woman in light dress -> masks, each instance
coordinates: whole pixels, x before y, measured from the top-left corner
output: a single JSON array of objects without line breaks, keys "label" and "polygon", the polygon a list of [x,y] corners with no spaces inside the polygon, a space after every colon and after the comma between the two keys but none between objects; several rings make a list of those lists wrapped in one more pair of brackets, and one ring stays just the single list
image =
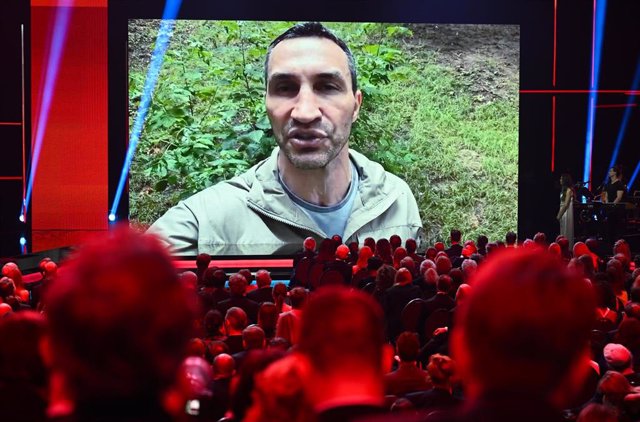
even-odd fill
[{"label": "woman in light dress", "polygon": [[561,186],[560,207],[556,217],[560,224],[560,234],[566,237],[569,241],[569,245],[572,246],[574,242],[574,220],[573,203],[575,198],[575,194],[573,186],[573,181],[569,173],[565,173],[561,175],[560,182]]}]

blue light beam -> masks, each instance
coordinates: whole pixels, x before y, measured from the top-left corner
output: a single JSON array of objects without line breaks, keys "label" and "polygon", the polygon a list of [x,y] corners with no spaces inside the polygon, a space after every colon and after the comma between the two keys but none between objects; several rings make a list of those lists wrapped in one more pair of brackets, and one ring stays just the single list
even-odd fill
[{"label": "blue light beam", "polygon": [[149,66],[140,102],[133,127],[130,136],[128,148],[114,199],[109,214],[115,216],[126,184],[132,160],[134,156],[139,139],[143,130],[146,117],[151,103],[158,78],[175,24],[175,19],[178,14],[182,0],[167,0],[165,7],[156,42]]},{"label": "blue light beam", "polygon": [[[597,91],[599,83],[600,64],[601,60],[602,44],[604,36],[604,32],[606,8],[606,0],[594,0],[594,36],[592,48],[592,57],[591,92],[589,96],[586,140],[584,168],[582,180],[586,181],[591,180],[591,172],[593,145],[593,138],[595,123],[595,116],[597,97]],[[591,187],[591,181],[588,186]]]},{"label": "blue light beam", "polygon": [[635,181],[637,177],[640,172],[640,161],[639,161],[631,177],[627,186],[627,191],[631,192],[631,188]]},{"label": "blue light beam", "polygon": [[621,124],[612,156],[609,165],[605,171],[605,175],[603,181],[603,185],[608,180],[608,170],[613,167],[616,163],[619,153],[626,131],[633,107],[630,105],[634,103],[636,96],[635,92],[640,85],[640,58],[639,58],[636,69],[635,75],[632,84],[632,88],[633,93],[629,96],[628,105],[626,108]]},{"label": "blue light beam", "polygon": [[32,146],[33,147],[29,165],[29,173],[27,181],[27,187],[20,214],[26,219],[27,214],[39,161],[44,137],[46,131],[52,99],[54,94],[62,53],[65,43],[68,30],[70,15],[72,10],[73,0],[60,0],[54,20],[51,42],[48,49],[48,53],[46,69],[46,73],[42,87],[42,95],[33,137]]}]

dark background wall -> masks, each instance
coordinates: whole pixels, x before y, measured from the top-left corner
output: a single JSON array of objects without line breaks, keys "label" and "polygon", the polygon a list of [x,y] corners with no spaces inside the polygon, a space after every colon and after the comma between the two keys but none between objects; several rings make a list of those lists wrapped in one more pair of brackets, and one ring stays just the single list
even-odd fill
[{"label": "dark background wall", "polygon": [[[28,153],[29,115],[29,77],[30,59],[28,46],[30,41],[29,22],[30,10],[28,2],[17,0],[5,0],[0,5],[0,40],[2,40],[2,62],[0,66],[0,257],[20,253],[19,239],[23,236],[29,237],[29,228],[18,220],[23,195],[25,167],[23,149]],[[23,72],[25,95],[23,99]],[[25,62],[23,68],[23,46]],[[23,116],[23,104],[25,111]]]}]

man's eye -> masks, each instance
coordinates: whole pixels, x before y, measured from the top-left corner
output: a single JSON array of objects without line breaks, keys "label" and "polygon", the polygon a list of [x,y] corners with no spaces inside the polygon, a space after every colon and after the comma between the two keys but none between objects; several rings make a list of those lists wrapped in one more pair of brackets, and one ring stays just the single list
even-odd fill
[{"label": "man's eye", "polygon": [[275,88],[275,92],[278,93],[287,94],[285,93],[290,93],[294,92],[296,88],[294,86],[290,85],[277,85]]},{"label": "man's eye", "polygon": [[323,91],[337,91],[341,88],[335,84],[331,84],[329,83],[327,84],[322,84],[319,88]]}]

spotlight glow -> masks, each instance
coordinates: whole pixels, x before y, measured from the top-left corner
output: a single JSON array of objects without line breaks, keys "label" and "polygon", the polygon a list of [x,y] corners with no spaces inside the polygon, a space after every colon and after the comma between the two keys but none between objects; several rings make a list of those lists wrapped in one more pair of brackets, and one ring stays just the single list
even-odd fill
[{"label": "spotlight glow", "polygon": [[[636,97],[635,94],[630,95],[628,100],[626,109],[619,129],[615,146],[609,165],[605,171],[603,182],[603,184],[606,183],[608,176],[608,170],[615,165],[620,151],[621,146],[625,136],[629,120],[635,104],[633,103]],[[637,90],[640,85],[640,57],[637,64],[636,70],[632,84],[632,90]]]},{"label": "spotlight glow", "polygon": [[25,238],[26,237],[20,237],[19,241],[21,246],[25,246],[27,242]]},{"label": "spotlight glow", "polygon": [[113,222],[117,219],[116,218],[115,214],[112,214],[112,213],[108,215],[108,220],[112,222]]},{"label": "spotlight glow", "polygon": [[151,103],[158,78],[175,24],[175,19],[181,6],[182,0],[167,0],[154,49],[149,66],[141,98],[136,117],[129,139],[129,143],[124,163],[122,169],[114,200],[110,211],[112,215],[116,213],[123,194],[132,160],[139,140],[144,127],[145,120]]},{"label": "spotlight glow", "polygon": [[20,214],[19,219],[19,221],[23,223],[25,222],[25,218],[24,214]]},{"label": "spotlight glow", "polygon": [[29,165],[29,175],[27,181],[27,186],[23,201],[22,214],[26,214],[30,203],[33,187],[42,147],[42,142],[46,131],[50,109],[58,74],[62,53],[66,38],[69,25],[69,20],[74,0],[60,0],[56,8],[56,12],[51,40],[48,50],[47,64],[44,68],[46,73],[43,78],[44,82],[42,86],[42,94],[39,102],[40,106],[33,130],[33,136],[32,143],[33,147]]},{"label": "spotlight glow", "polygon": [[627,187],[627,189],[630,193],[631,189],[631,188],[635,181],[637,177],[640,172],[640,161],[639,161],[630,179],[629,180]]},{"label": "spotlight glow", "polygon": [[605,17],[606,7],[607,3],[606,0],[594,0],[593,17],[592,61],[591,76],[591,82],[588,106],[588,114],[583,177],[583,181],[589,181],[588,187],[591,188],[591,173],[593,144],[593,137],[595,125],[595,116],[599,79],[602,45],[604,35]]}]

